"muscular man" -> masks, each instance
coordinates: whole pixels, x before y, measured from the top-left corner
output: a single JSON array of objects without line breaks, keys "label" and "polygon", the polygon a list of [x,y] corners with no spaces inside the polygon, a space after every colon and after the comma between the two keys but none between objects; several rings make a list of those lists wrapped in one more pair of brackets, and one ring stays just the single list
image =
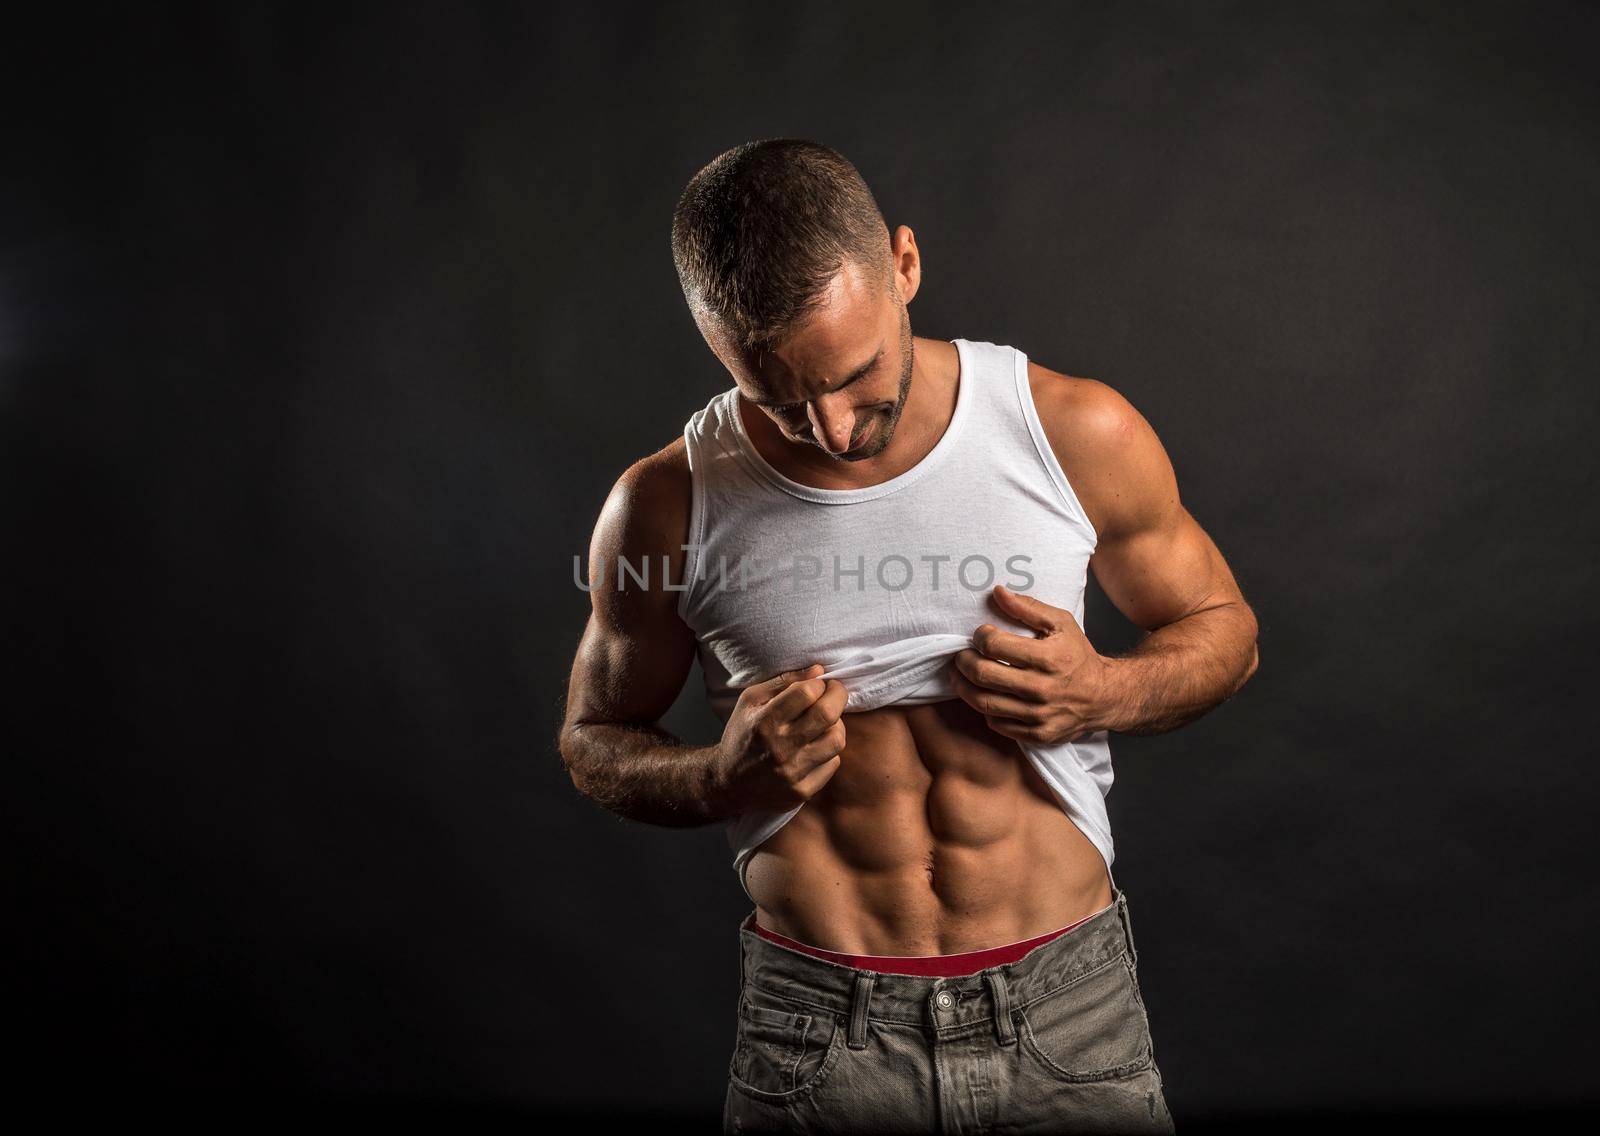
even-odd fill
[{"label": "muscular man", "polygon": [[[627,469],[609,494],[589,555],[592,614],[574,662],[560,747],[578,789],[622,816],[668,827],[727,823],[740,880],[755,909],[740,927],[742,978],[724,1119],[725,1131],[1018,1132],[1171,1130],[1138,981],[1126,896],[1115,886],[1104,796],[1111,783],[1108,733],[1152,734],[1185,725],[1236,692],[1257,668],[1256,621],[1219,550],[1183,506],[1165,450],[1144,418],[1108,384],[1053,372],[994,342],[912,337],[907,308],[921,284],[921,257],[911,228],[889,230],[858,171],[833,150],[799,139],[770,139],[729,150],[696,174],[680,199],[672,230],[674,257],[695,322],[734,383],[691,419],[681,437]],[[678,694],[697,651],[724,732],[716,745],[689,746],[656,725]],[[1121,657],[1098,654],[1081,629],[1087,569],[1146,638]]]}]

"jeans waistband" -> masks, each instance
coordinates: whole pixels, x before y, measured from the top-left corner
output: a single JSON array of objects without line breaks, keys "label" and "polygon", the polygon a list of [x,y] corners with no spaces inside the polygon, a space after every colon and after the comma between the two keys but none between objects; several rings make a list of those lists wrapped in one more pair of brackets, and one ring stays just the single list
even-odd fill
[{"label": "jeans waistband", "polygon": [[865,970],[840,965],[775,944],[740,926],[742,981],[782,998],[850,1018],[852,1047],[861,1047],[865,1019],[920,1025],[932,1024],[942,1030],[992,1019],[1004,1042],[1010,1040],[1010,1010],[1056,991],[1126,955],[1131,966],[1137,962],[1125,896],[1119,889],[1110,907],[1014,961],[962,977],[927,977]]}]

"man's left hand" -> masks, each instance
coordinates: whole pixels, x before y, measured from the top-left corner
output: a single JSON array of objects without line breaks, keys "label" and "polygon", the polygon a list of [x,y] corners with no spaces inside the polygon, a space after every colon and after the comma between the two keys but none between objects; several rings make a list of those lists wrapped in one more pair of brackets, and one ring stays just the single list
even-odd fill
[{"label": "man's left hand", "polygon": [[1111,695],[1114,662],[1098,654],[1070,612],[998,585],[991,593],[1003,614],[1036,630],[1036,638],[1010,633],[986,623],[973,632],[974,646],[954,655],[953,685],[958,696],[982,714],[992,730],[1016,740],[1045,745],[1077,740],[1102,728]]}]

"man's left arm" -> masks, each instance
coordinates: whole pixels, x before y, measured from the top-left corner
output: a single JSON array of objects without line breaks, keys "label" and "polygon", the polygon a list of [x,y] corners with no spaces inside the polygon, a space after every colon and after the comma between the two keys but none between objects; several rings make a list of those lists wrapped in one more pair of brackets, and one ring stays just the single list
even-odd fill
[{"label": "man's left arm", "polygon": [[1094,380],[1070,378],[1030,365],[1036,408],[1048,439],[1099,539],[1089,565],[1110,600],[1130,621],[1150,632],[1130,653],[1104,657],[1093,648],[1069,612],[1004,588],[994,590],[995,603],[1005,614],[1037,630],[1037,638],[1027,639],[985,624],[974,632],[974,648],[957,655],[956,693],[987,716],[991,728],[1013,738],[1049,744],[1107,730],[1128,734],[1158,734],[1191,722],[1236,693],[1258,668],[1257,622],[1221,552],[1181,503],[1172,464],[1150,424],[1116,390]]}]

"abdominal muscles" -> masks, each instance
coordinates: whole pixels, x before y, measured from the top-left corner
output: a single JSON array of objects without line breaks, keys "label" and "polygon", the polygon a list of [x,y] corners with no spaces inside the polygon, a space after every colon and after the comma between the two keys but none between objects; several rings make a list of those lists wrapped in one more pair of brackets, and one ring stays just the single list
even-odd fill
[{"label": "abdominal muscles", "polygon": [[1111,897],[1104,860],[1064,811],[1015,741],[990,730],[979,713],[958,699],[907,709],[890,708],[846,715],[847,743],[838,772],[789,823],[755,851],[748,865],[747,883],[762,925],[812,946],[858,954],[921,955],[957,953],[1015,942],[1061,928],[1103,907]]}]

